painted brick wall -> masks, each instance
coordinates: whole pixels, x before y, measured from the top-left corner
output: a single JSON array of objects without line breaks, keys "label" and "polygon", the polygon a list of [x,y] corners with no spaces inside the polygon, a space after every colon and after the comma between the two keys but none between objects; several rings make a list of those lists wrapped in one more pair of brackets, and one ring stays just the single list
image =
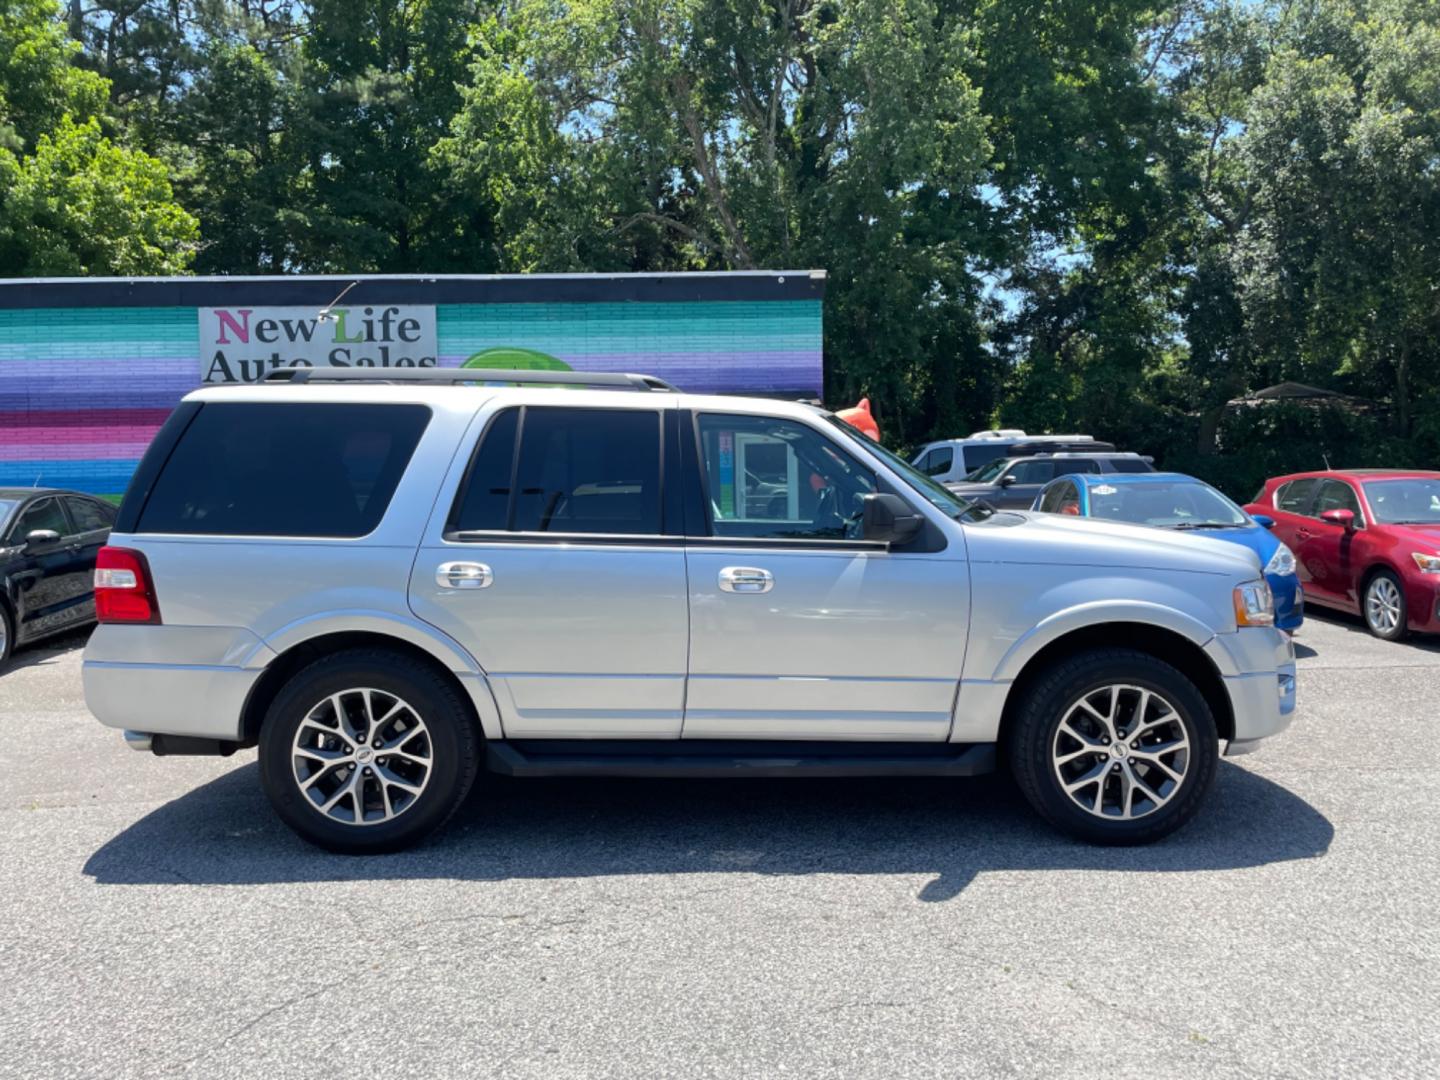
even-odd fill
[{"label": "painted brick wall", "polygon": [[[69,487],[107,496],[121,493],[150,439],[181,396],[201,383],[197,307],[21,307],[0,309],[0,485]],[[692,392],[745,392],[811,389],[818,395],[821,383],[821,301],[801,300],[723,300],[436,304],[439,364],[457,367],[476,352],[499,347],[533,348],[563,361],[575,370],[625,370],[654,374]],[[237,283],[231,304],[246,304],[245,285]]]}]

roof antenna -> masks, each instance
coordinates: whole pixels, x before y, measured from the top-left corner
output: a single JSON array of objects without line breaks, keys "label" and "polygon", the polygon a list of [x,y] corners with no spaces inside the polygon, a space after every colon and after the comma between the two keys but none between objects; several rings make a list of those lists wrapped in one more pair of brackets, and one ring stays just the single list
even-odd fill
[{"label": "roof antenna", "polygon": [[42,473],[37,475],[32,485],[32,489],[38,489],[40,480],[44,474]]},{"label": "roof antenna", "polygon": [[359,283],[359,278],[350,282],[335,298],[319,310],[317,317],[317,322],[328,322],[333,320],[333,308],[344,298],[347,293]]},{"label": "roof antenna", "polygon": [[1326,471],[1333,471],[1333,468],[1330,463],[1328,458],[1328,454],[1322,453],[1322,458],[1325,463]]}]

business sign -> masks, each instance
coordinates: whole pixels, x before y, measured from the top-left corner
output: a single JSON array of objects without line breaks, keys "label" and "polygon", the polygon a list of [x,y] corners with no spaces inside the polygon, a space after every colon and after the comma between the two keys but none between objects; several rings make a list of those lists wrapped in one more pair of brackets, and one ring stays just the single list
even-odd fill
[{"label": "business sign", "polygon": [[368,305],[318,310],[313,307],[233,307],[199,309],[201,377],[206,384],[258,382],[271,371],[293,367],[390,368],[434,367],[438,356],[435,306],[414,305]]}]

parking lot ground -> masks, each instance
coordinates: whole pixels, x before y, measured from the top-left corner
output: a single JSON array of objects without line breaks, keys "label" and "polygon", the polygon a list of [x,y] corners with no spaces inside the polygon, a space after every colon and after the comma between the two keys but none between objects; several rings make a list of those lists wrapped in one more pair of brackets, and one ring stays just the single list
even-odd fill
[{"label": "parking lot ground", "polygon": [[1123,851],[1082,847],[1048,831],[1004,781],[485,781],[455,823],[422,850],[381,858],[337,858],[304,846],[274,819],[259,790],[253,751],[224,761],[137,755],[85,713],[79,682],[79,636],[20,655],[0,681],[0,1077],[524,1077],[697,1076],[1432,1077],[1440,1075],[1440,650],[1435,643],[1391,645],[1369,638],[1352,619],[1313,617],[1301,632],[1300,717],[1289,733],[1223,767],[1213,799],[1193,826],[1157,846]]}]

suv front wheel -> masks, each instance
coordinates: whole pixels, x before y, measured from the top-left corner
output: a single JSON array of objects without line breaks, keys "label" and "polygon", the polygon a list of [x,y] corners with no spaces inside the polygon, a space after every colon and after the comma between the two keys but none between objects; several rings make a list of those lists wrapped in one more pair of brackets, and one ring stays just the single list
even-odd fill
[{"label": "suv front wheel", "polygon": [[287,683],[272,703],[261,731],[259,756],[263,788],[280,817],[305,839],[329,850],[345,853],[374,853],[398,850],[417,841],[444,823],[462,803],[475,777],[479,755],[476,728],[456,689],[440,674],[421,661],[377,648],[340,652],[311,663]]},{"label": "suv front wheel", "polygon": [[1007,741],[1011,768],[1026,799],[1050,824],[1080,839],[1101,844],[1135,844],[1155,840],[1178,829],[1194,816],[1216,779],[1219,743],[1216,725],[1207,702],[1191,681],[1174,667],[1148,654],[1122,649],[1085,651],[1065,659],[1028,689]]}]

